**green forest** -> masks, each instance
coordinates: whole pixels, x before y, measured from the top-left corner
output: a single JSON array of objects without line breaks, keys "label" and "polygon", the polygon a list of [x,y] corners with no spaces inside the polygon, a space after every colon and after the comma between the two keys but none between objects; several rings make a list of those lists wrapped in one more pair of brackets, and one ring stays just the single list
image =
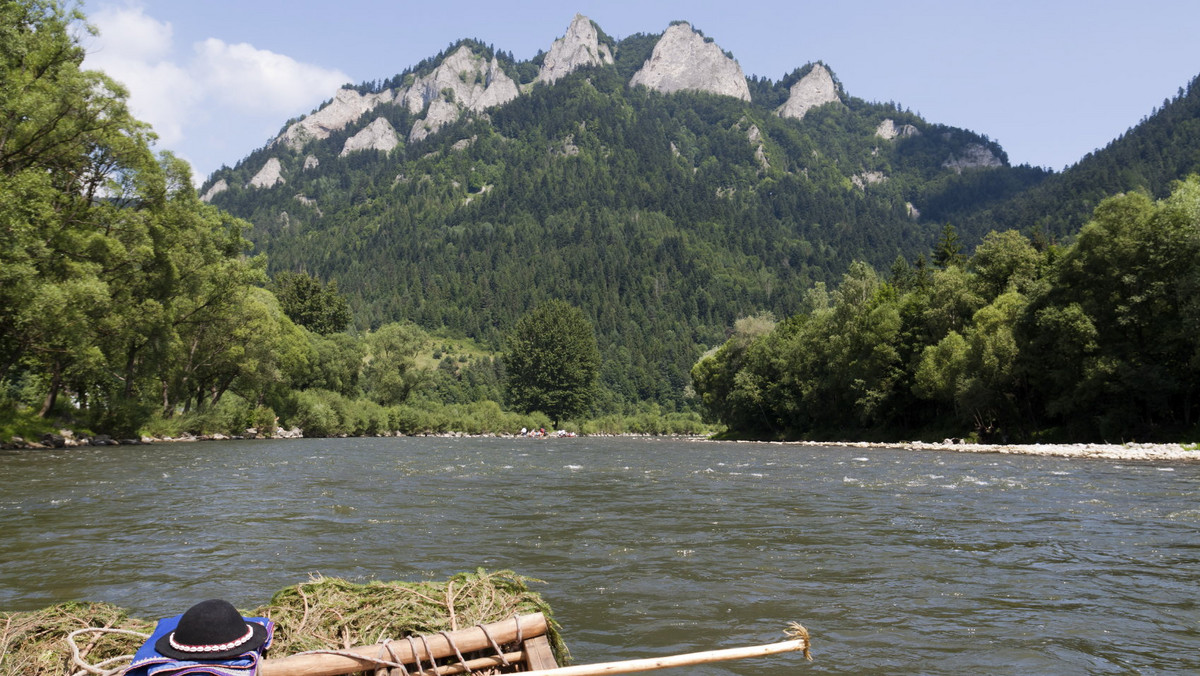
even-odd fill
[{"label": "green forest", "polygon": [[[153,149],[154,132],[128,112],[126,90],[100,72],[85,71],[77,31],[86,18],[50,0],[0,3],[0,168],[0,440],[67,429],[126,438],[301,428],[308,436],[461,431],[476,434],[555,426],[586,433],[711,433],[760,438],[1170,439],[1195,431],[1197,235],[1200,189],[1200,90],[1190,85],[1126,134],[1062,172],[1008,164],[1002,148],[982,134],[925,121],[896,103],[873,103],[847,95],[792,120],[774,113],[812,63],[777,81],[750,77],[751,102],[703,93],[664,94],[627,86],[659,36],[606,37],[617,63],[581,69],[550,85],[535,82],[542,55],[521,63],[490,46],[464,40],[388,80],[356,85],[358,93],[377,93],[424,75],[461,46],[498,63],[522,86],[522,96],[482,113],[467,113],[425,138],[384,151],[341,152],[346,140],[378,116],[404,131],[422,114],[388,102],[353,124],[297,148],[271,143],[211,175],[197,191],[187,163]],[[272,158],[285,179],[273,187],[253,187],[250,179]],[[984,167],[954,163],[972,153],[996,159]],[[877,133],[885,121],[910,131],[893,139]]]},{"label": "green forest", "polygon": [[1040,248],[1014,230],[989,233],[970,257],[961,255],[954,231],[948,228],[930,267],[913,268],[900,258],[884,275],[863,263],[854,263],[833,291],[818,285],[809,291],[806,309],[777,323],[770,316],[741,319],[731,339],[695,364],[691,377],[708,413],[740,434],[768,438],[895,438],[916,431],[940,430],[989,442],[1021,439],[1122,441],[1173,438],[1194,433],[1199,402],[1196,384],[1200,366],[1200,176],[1177,183],[1169,197],[1156,202],[1141,192],[1105,199],[1071,245]]}]

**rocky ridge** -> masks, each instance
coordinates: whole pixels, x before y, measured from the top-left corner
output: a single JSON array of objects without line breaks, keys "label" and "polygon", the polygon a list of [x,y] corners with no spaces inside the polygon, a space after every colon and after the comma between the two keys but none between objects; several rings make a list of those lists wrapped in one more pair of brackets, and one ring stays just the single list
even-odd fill
[{"label": "rocky ridge", "polygon": [[447,58],[431,73],[414,81],[412,85],[396,96],[396,102],[407,107],[414,115],[429,105],[426,117],[414,125],[409,135],[409,141],[417,141],[458,119],[462,109],[476,113],[510,101],[520,95],[517,83],[504,72],[494,56],[489,63],[466,46],[462,46]]},{"label": "rocky ridge", "polygon": [[382,103],[391,102],[393,98],[391,90],[365,95],[353,90],[344,88],[337,91],[332,101],[313,113],[290,125],[271,145],[284,144],[296,151],[312,140],[321,140],[329,137],[331,133],[342,130]]},{"label": "rocky ridge", "polygon": [[629,81],[630,86],[643,85],[650,89],[666,94],[684,91],[697,91],[735,97],[749,102],[751,98],[745,75],[738,63],[724,53],[716,43],[707,40],[687,23],[676,23],[668,28],[655,46],[651,56]]},{"label": "rocky ridge", "polygon": [[[411,142],[419,141],[458,119],[466,111],[477,113],[512,100],[521,94],[521,86],[504,72],[495,56],[488,61],[464,44],[450,54],[432,71],[393,90],[364,94],[352,89],[339,89],[332,100],[315,112],[288,126],[270,145],[283,145],[297,151],[309,142],[324,139],[358,121],[377,106],[390,103],[404,106],[414,115],[425,113],[410,129],[397,132]],[[716,44],[682,21],[667,28],[655,45],[652,54],[629,81],[629,86],[644,86],[665,94],[683,91],[699,91],[751,101],[748,84],[740,65]],[[592,21],[580,13],[575,15],[564,36],[554,41],[544,58],[535,82],[551,84],[579,68],[590,66],[611,66],[616,62],[609,46],[600,43],[600,32]],[[801,119],[810,108],[841,100],[831,72],[820,63],[791,88],[787,102],[776,111],[780,116]],[[880,126],[879,135],[907,135],[909,129]],[[341,154],[376,146],[360,142],[348,143]],[[267,187],[269,174],[252,187]],[[378,127],[371,132],[375,144],[380,140]]]},{"label": "rocky ridge", "polygon": [[[404,141],[417,143],[468,113],[478,114],[521,96],[523,87],[505,72],[496,57],[487,58],[465,43],[446,55],[433,69],[420,76],[409,74],[402,85],[374,93],[361,93],[355,89],[339,88],[332,100],[313,113],[289,125],[268,147],[283,146],[295,151],[355,124],[380,105],[403,105],[416,118],[410,129],[395,129],[385,118],[377,118],[345,142],[339,156],[363,150],[392,150]],[[652,53],[628,82],[630,87],[642,86],[666,94],[684,91],[698,91],[750,101],[751,97],[746,77],[738,62],[685,21],[669,26],[654,45]],[[601,33],[597,25],[581,13],[575,15],[563,36],[552,43],[533,82],[550,85],[581,67],[615,67],[614,51],[600,40]],[[825,64],[817,63],[789,89],[787,100],[774,111],[780,117],[801,120],[813,107],[842,102],[840,87]],[[1004,161],[985,145],[971,144],[946,159],[943,167],[961,173],[964,169],[1003,166]],[[285,182],[280,162],[273,158],[246,185],[250,188],[270,188]],[[884,118],[875,131],[876,136],[887,141],[921,134],[915,126]],[[762,172],[771,167],[762,139],[749,138]],[[204,193],[207,202],[229,186],[218,181]],[[865,174],[851,178],[859,188],[881,179]],[[304,171],[317,167],[316,157],[310,154],[303,163]]]},{"label": "rocky ridge", "polygon": [[[485,59],[465,44],[446,57],[430,72],[394,90],[363,94],[353,89],[340,88],[329,103],[287,127],[268,147],[281,145],[297,152],[310,142],[325,139],[355,123],[381,104],[404,105],[413,115],[424,113],[407,132],[398,132],[386,119],[378,118],[347,140],[339,156],[368,149],[389,151],[397,146],[402,135],[410,142],[420,141],[458,119],[465,111],[476,113],[509,102],[521,94],[519,85],[503,71],[497,58]],[[661,92],[702,91],[751,100],[746,79],[739,65],[712,42],[703,37],[686,23],[671,25],[658,42],[651,57],[631,80],[631,86],[642,84]],[[563,37],[555,40],[544,59],[536,81],[550,84],[583,66],[614,65],[614,57],[608,45],[600,45],[598,28],[585,15],[576,14]],[[248,187],[266,189],[285,182],[279,160],[271,157],[249,183]],[[224,189],[217,183],[204,194],[209,201]],[[305,170],[317,167],[316,157],[308,156],[303,164]]]}]

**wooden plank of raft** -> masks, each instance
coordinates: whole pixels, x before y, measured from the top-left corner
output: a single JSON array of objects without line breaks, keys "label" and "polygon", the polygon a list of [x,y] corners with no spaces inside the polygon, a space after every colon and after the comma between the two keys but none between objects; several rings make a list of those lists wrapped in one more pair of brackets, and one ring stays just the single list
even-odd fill
[{"label": "wooden plank of raft", "polygon": [[[259,665],[258,676],[338,676],[374,669],[377,663],[373,659],[382,659],[413,665],[418,657],[427,665],[431,657],[426,651],[426,644],[435,660],[455,655],[455,647],[463,653],[493,648],[488,634],[501,646],[515,642],[519,635],[523,640],[546,635],[548,631],[547,621],[542,612],[521,616],[516,620],[509,620],[485,625],[487,634],[477,626],[447,633],[451,640],[440,634],[425,636],[423,640],[394,640],[385,647],[381,644],[354,647],[336,652],[308,652],[281,658],[266,659]],[[417,655],[413,651],[413,646],[417,647]]]},{"label": "wooden plank of raft", "polygon": [[523,648],[526,656],[527,670],[550,669],[559,667],[555,659],[547,636],[541,635],[524,641]]}]

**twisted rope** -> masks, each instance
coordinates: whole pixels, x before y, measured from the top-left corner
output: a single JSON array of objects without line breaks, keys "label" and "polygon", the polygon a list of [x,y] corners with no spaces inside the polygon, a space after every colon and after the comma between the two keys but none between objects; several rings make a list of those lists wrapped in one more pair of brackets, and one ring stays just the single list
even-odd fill
[{"label": "twisted rope", "polygon": [[454,651],[455,654],[462,665],[468,674],[472,674],[473,672],[467,664],[466,660],[463,656],[459,648],[446,631],[439,632],[446,640]]},{"label": "twisted rope", "polygon": [[101,627],[93,627],[72,631],[66,636],[65,640],[71,651],[73,664],[83,669],[76,672],[71,676],[82,676],[86,674],[92,674],[98,676],[113,676],[120,672],[123,668],[106,669],[108,665],[124,661],[132,662],[133,655],[125,655],[113,657],[94,664],[85,661],[75,641],[76,636],[85,633],[116,633],[137,636],[143,639],[149,639],[149,634],[130,630]]}]

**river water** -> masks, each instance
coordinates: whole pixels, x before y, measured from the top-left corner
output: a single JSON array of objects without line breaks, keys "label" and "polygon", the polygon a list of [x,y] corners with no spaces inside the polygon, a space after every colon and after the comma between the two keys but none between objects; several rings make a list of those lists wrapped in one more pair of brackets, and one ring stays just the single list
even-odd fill
[{"label": "river water", "polygon": [[815,662],[788,655],[665,672],[695,674],[1155,674],[1200,673],[1200,465],[648,439],[496,439],[384,438],[196,443],[0,453],[0,610],[31,610],[68,599],[107,600],[148,619],[178,613],[198,600],[218,596],[248,609],[315,572],[359,581],[439,579],[482,566],[538,578],[577,662],[603,661],[776,642],[791,620],[810,628]]}]

